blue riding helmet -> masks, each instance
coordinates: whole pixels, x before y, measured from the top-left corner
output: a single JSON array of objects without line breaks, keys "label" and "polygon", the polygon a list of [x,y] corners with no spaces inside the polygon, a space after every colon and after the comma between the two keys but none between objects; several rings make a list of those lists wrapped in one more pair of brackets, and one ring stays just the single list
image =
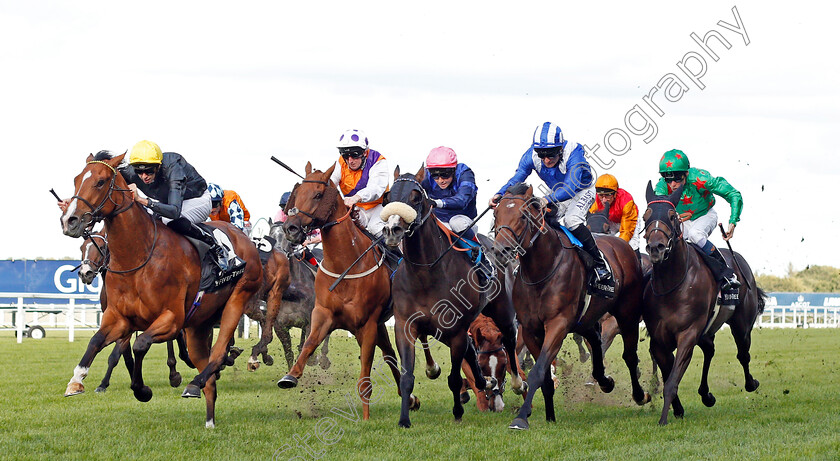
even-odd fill
[{"label": "blue riding helmet", "polygon": [[545,149],[558,147],[562,147],[564,143],[564,138],[560,127],[550,122],[544,122],[535,129],[532,144],[532,148],[541,149]]},{"label": "blue riding helmet", "polygon": [[289,198],[290,198],[291,192],[286,192],[282,194],[279,204],[280,205],[278,206],[285,207],[288,202]]},{"label": "blue riding helmet", "polygon": [[208,183],[207,188],[210,194],[211,202],[222,202],[224,195],[224,193],[221,187],[214,183]]}]

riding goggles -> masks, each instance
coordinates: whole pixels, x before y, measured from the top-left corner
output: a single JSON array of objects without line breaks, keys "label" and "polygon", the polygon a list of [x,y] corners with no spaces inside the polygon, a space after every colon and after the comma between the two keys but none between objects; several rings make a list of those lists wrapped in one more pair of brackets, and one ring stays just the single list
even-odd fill
[{"label": "riding goggles", "polygon": [[666,173],[661,173],[661,175],[666,181],[667,182],[678,181],[682,181],[686,176],[686,172],[664,172]]},{"label": "riding goggles", "polygon": [[563,155],[563,149],[560,145],[556,147],[546,148],[534,148],[534,150],[540,159],[551,158],[557,157]]},{"label": "riding goggles", "polygon": [[429,171],[431,179],[443,178],[441,179],[449,179],[454,175],[454,171],[451,169],[433,169]]},{"label": "riding goggles", "polygon": [[158,167],[150,165],[138,165],[133,167],[136,174],[141,175],[151,175],[156,173]]},{"label": "riding goggles", "polygon": [[345,161],[349,158],[356,159],[364,158],[365,154],[364,150],[360,150],[359,148],[348,148],[344,149],[339,149],[340,155]]}]

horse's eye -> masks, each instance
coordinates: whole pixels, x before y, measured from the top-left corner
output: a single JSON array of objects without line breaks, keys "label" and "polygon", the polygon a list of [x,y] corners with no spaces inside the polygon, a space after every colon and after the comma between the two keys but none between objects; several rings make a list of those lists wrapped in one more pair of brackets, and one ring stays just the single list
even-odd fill
[{"label": "horse's eye", "polygon": [[325,195],[321,192],[319,192],[315,194],[314,198],[315,200],[319,200],[324,197],[322,196]]},{"label": "horse's eye", "polygon": [[95,186],[96,188],[100,188],[104,185],[105,181],[104,179],[100,179],[96,184]]}]

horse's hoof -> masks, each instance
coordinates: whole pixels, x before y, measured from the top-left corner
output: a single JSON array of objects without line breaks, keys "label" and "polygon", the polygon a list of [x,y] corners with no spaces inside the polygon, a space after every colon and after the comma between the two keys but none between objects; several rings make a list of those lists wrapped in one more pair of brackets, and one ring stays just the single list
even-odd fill
[{"label": "horse's hoof", "polygon": [[95,389],[95,393],[104,393],[107,391],[107,387],[104,387],[100,386]]},{"label": "horse's hoof", "polygon": [[520,430],[525,430],[529,429],[529,425],[526,419],[520,418],[515,418],[511,424],[509,425],[509,429]]},{"label": "horse's hoof", "polygon": [[68,384],[64,396],[67,397],[84,393],[84,385],[81,383],[72,382]]},{"label": "horse's hoof", "polygon": [[196,398],[200,397],[200,389],[197,385],[193,384],[188,384],[182,394],[182,398]]},{"label": "horse's hoof", "polygon": [[427,367],[426,370],[426,375],[428,378],[433,380],[438,378],[441,373],[441,369],[440,367],[436,362],[433,367],[431,369]]},{"label": "horse's hoof", "polygon": [[181,374],[176,372],[176,373],[171,376],[169,381],[171,387],[175,388],[179,387],[182,382],[182,378]]},{"label": "horse's hoof", "polygon": [[668,424],[668,423],[667,419],[660,419],[659,423],[657,423],[661,426],[664,426]]},{"label": "horse's hoof", "polygon": [[288,389],[296,387],[298,383],[298,379],[290,375],[286,375],[277,382],[278,387],[285,389]]},{"label": "horse's hoof", "polygon": [[313,355],[307,360],[306,365],[309,366],[314,366],[318,364],[318,360],[316,356]]},{"label": "horse's hoof", "polygon": [[249,359],[246,367],[248,371],[252,372],[256,371],[259,367],[260,366],[260,362],[253,357],[249,357]]},{"label": "horse's hoof", "polygon": [[415,411],[419,409],[421,404],[420,403],[420,399],[415,396],[412,394],[410,395],[409,410],[411,411]]},{"label": "horse's hoof", "polygon": [[642,406],[650,402],[651,401],[651,397],[649,393],[645,392],[643,397],[640,401],[636,401],[637,405]]},{"label": "horse's hoof", "polygon": [[600,386],[601,390],[605,393],[611,393],[615,386],[615,382],[613,378],[611,376],[607,376],[606,379],[607,379],[607,383],[606,385],[602,385]]},{"label": "horse's hoof", "polygon": [[228,354],[228,356],[232,359],[230,360],[235,360],[243,351],[244,350],[238,347],[230,347]]},{"label": "horse's hoof", "polygon": [[265,354],[263,356],[263,364],[264,362],[266,366],[273,366],[274,362],[273,356]]},{"label": "horse's hoof", "polygon": [[470,396],[468,392],[464,392],[460,394],[460,400],[462,404],[462,405],[468,403],[470,400]]},{"label": "horse's hoof", "polygon": [[555,376],[556,377],[552,377],[553,385],[553,386],[555,390],[559,388],[560,384],[560,380]]},{"label": "horse's hoof", "polygon": [[527,382],[523,380],[521,388],[517,389],[518,388],[513,388],[513,390],[514,394],[519,395],[526,395],[528,390],[528,384]]},{"label": "horse's hoof", "polygon": [[402,428],[406,428],[406,429],[411,427],[411,424],[409,420],[403,420],[401,419],[398,424],[398,426]]},{"label": "horse's hoof", "polygon": [[752,382],[746,384],[744,389],[748,392],[752,392],[756,390],[759,386],[759,382],[757,379],[753,379]]},{"label": "horse's hoof", "polygon": [[146,402],[150,401],[153,395],[152,391],[150,387],[144,385],[143,387],[134,391],[134,395],[137,400],[141,402]]},{"label": "horse's hoof", "polygon": [[324,370],[325,370],[329,369],[331,365],[331,361],[325,356],[322,356],[319,360],[320,367]]},{"label": "horse's hoof", "polygon": [[704,405],[708,407],[712,407],[716,404],[716,399],[711,392],[707,394],[701,397],[701,399]]}]

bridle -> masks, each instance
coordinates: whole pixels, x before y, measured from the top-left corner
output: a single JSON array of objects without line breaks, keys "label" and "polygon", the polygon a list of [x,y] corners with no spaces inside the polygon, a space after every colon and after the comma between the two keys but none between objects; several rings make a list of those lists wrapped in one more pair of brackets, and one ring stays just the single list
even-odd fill
[{"label": "bridle", "polygon": [[[651,234],[658,231],[664,235],[668,240],[662,261],[667,260],[676,243],[682,239],[682,231],[677,232],[677,226],[673,223],[673,219],[667,222],[657,218],[646,223],[645,230],[645,238],[647,241]],[[663,296],[672,292],[678,288],[686,279],[688,272],[688,251],[684,251],[684,272],[680,280],[672,287],[663,292],[656,293],[654,278],[656,271],[651,274],[651,290],[653,295],[658,296]],[[675,205],[667,200],[653,200],[647,204],[662,203],[668,204],[676,213]],[[669,232],[659,226],[662,222]]]},{"label": "bridle", "polygon": [[[85,238],[90,240],[94,247],[98,250],[101,257],[101,263],[98,264],[88,258],[82,260],[77,268],[82,268],[80,267],[86,264],[92,267],[95,267],[95,273],[104,274],[107,270],[107,266],[109,262],[110,253],[108,252],[107,239],[103,235],[94,233],[95,234],[90,234]],[[102,240],[102,248],[97,244],[95,240],[97,238]],[[88,253],[86,250],[86,256]]]},{"label": "bridle", "polygon": [[[411,237],[416,230],[417,229],[422,226],[432,213],[432,207],[430,206],[426,214],[419,219],[416,219],[409,223],[405,230],[405,236]],[[422,194],[424,198],[424,204],[431,200],[430,199],[426,191],[422,186],[415,178],[409,176],[396,178],[394,181],[394,186],[400,182],[409,182],[416,186],[415,188],[411,188],[411,190],[419,190]],[[417,216],[421,216],[421,212],[417,212]]]},{"label": "bridle", "polygon": [[[92,211],[87,211],[81,216],[90,215],[91,221],[88,227],[91,227],[106,218],[111,218],[131,208],[134,204],[134,200],[128,200],[128,204],[124,206],[125,201],[125,192],[129,192],[131,189],[122,189],[116,187],[116,178],[117,172],[115,168],[106,162],[99,160],[87,161],[87,165],[94,164],[102,164],[108,167],[113,173],[109,186],[108,192],[96,207],[84,198],[78,195],[73,195],[70,199],[77,199],[89,207]],[[109,201],[116,208],[107,214],[100,214]],[[112,196],[115,191],[120,192],[123,198],[122,202],[119,204],[114,201]],[[86,229],[83,234],[84,238],[89,238],[89,234]]]},{"label": "bridle", "polygon": [[[301,214],[309,218],[310,222],[305,225],[301,222],[301,230],[303,235],[307,235],[315,229],[327,230],[331,227],[340,223],[346,219],[351,215],[352,209],[348,210],[348,213],[334,221],[326,222],[324,218],[320,218],[315,214],[321,214],[328,217],[332,215],[338,203],[334,200],[321,200],[314,212],[310,213],[300,209],[296,206],[292,207],[287,213],[287,217],[291,218],[299,214]],[[301,183],[307,183],[320,184],[325,186],[325,192],[331,189],[328,181],[304,179]],[[292,196],[296,196],[297,186],[292,192]],[[330,207],[323,213],[318,213],[326,208],[323,207]]]},{"label": "bridle", "polygon": [[[526,233],[534,227],[534,222],[529,216],[525,216],[525,210],[520,206],[520,212],[524,217],[527,222],[526,226],[519,235],[509,226],[506,225],[496,226],[496,231],[497,235],[502,230],[506,230],[513,236],[518,247],[525,249],[526,248],[522,246]],[[545,218],[547,211],[546,207],[541,207],[539,216],[540,226],[530,239],[528,248],[532,247],[535,241],[541,234],[545,232],[546,226],[546,222]],[[508,197],[502,197],[509,200],[519,200],[526,204],[530,200],[523,197],[515,196]]]}]

